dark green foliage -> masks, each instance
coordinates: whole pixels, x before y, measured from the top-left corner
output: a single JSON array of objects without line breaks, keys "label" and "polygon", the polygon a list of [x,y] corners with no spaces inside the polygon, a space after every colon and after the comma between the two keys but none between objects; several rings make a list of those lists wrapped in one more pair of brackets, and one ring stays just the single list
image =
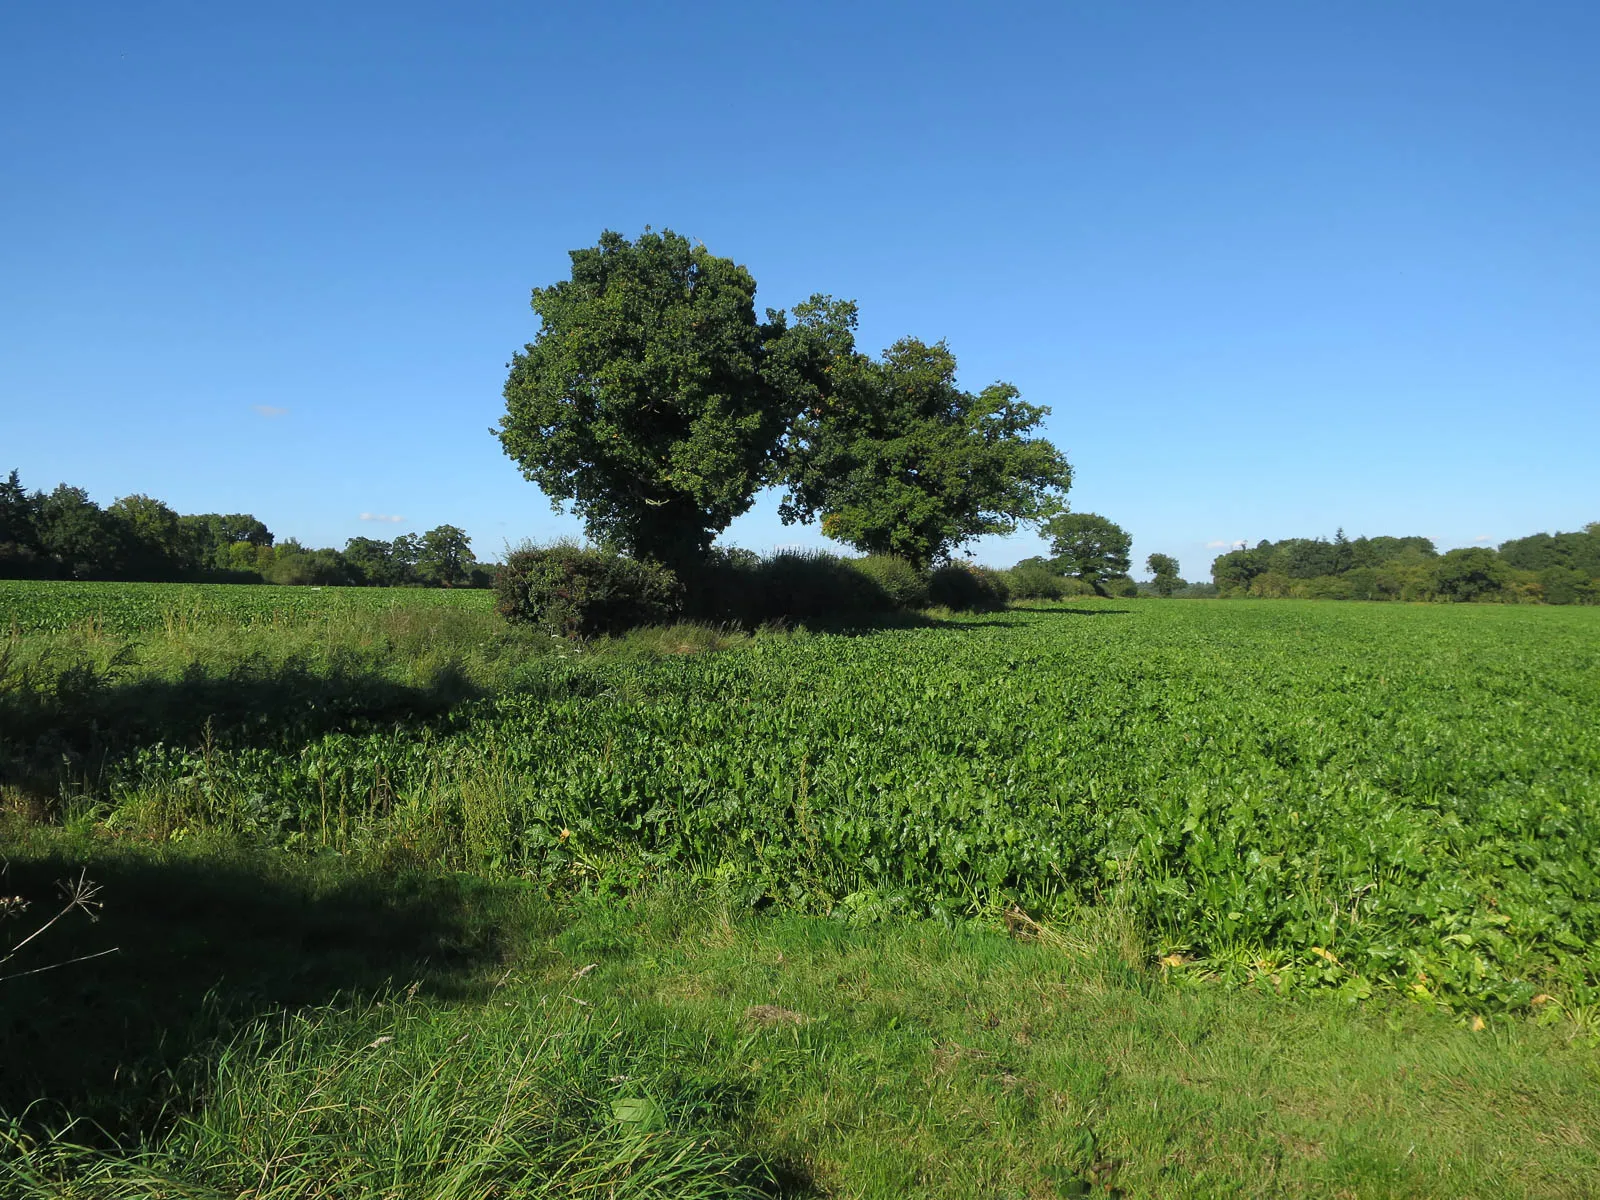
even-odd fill
[{"label": "dark green foliage", "polygon": [[1289,539],[1225,553],[1212,562],[1212,575],[1220,594],[1281,598],[1572,604],[1600,602],[1600,527],[1590,526],[1583,533],[1541,534],[1504,543],[1498,552],[1486,547],[1468,547],[1439,555],[1430,539],[1419,537],[1381,537],[1346,540],[1340,532],[1332,542],[1321,539]]},{"label": "dark green foliage", "polygon": [[927,573],[918,569],[906,560],[892,555],[871,555],[854,561],[852,565],[875,582],[887,596],[891,607],[902,610],[909,610],[925,607],[929,602],[929,578]]},{"label": "dark green foliage", "polygon": [[1477,600],[1501,591],[1510,580],[1510,571],[1493,549],[1484,548],[1464,548],[1450,551],[1441,557],[1435,569],[1435,585],[1439,596],[1444,599],[1458,601]]},{"label": "dark green foliage", "polygon": [[264,562],[269,560],[265,552],[274,545],[274,536],[264,523],[249,514],[222,514],[210,513],[181,516],[179,521],[190,573],[219,572],[258,572]]},{"label": "dark green foliage", "polygon": [[36,552],[41,549],[39,541],[39,515],[43,497],[39,492],[29,493],[22,484],[17,470],[13,469],[6,480],[0,483],[0,547],[11,547]]},{"label": "dark green foliage", "polygon": [[[1293,594],[1310,598],[1351,598],[1368,599],[1399,598],[1410,584],[1410,598],[1423,598],[1420,590],[1432,591],[1432,573],[1419,570],[1437,560],[1437,552],[1430,539],[1419,537],[1386,537],[1346,539],[1341,529],[1333,540],[1301,538],[1259,542],[1254,548],[1240,548],[1218,556],[1211,565],[1212,580],[1222,593],[1281,597]],[[1343,585],[1332,580],[1367,571]]]},{"label": "dark green foliage", "polygon": [[758,488],[773,479],[773,456],[810,379],[825,365],[804,329],[791,335],[784,313],[769,310],[763,323],[754,311],[755,282],[748,270],[671,232],[646,232],[633,242],[607,230],[595,247],[572,251],[571,279],[533,291],[532,306],[541,323],[535,340],[514,356],[504,391],[507,410],[497,429],[503,449],[557,507],[570,501],[596,542],[682,569],[705,557],[717,533],[748,508]]},{"label": "dark green foliage", "polygon": [[1589,576],[1579,570],[1570,567],[1550,566],[1538,572],[1538,580],[1546,603],[1561,605],[1580,603],[1595,603],[1600,600],[1600,580]]},{"label": "dark green foliage", "polygon": [[786,450],[788,494],[779,510],[786,522],[822,516],[822,533],[872,555],[894,555],[923,570],[974,536],[1014,532],[1020,524],[1038,522],[1057,509],[1072,477],[1066,459],[1046,440],[1030,436],[1050,410],[1022,402],[1015,386],[998,382],[973,395],[956,387],[956,358],[943,341],[931,346],[911,337],[893,344],[877,362],[851,350],[837,356],[824,393],[797,419]]},{"label": "dark green foliage", "polygon": [[328,548],[314,549],[303,546],[295,539],[288,539],[276,545],[264,571],[266,581],[273,584],[297,586],[351,586],[362,582],[359,575],[338,551]]},{"label": "dark green foliage", "polygon": [[362,537],[350,539],[342,552],[344,559],[363,584],[370,586],[399,586],[412,582],[415,577],[415,558],[408,553],[410,539],[403,536],[392,541]]},{"label": "dark green foliage", "polygon": [[103,510],[81,489],[62,484],[49,494],[25,491],[15,470],[0,486],[0,578],[111,580],[147,582],[262,582],[322,586],[425,584],[446,587],[489,587],[492,578],[473,558],[465,532],[447,524],[420,535],[405,534],[390,542],[366,538],[351,539],[344,551],[308,548],[291,539],[279,545],[265,524],[250,514],[178,514],[162,501],[143,495],[124,496]]},{"label": "dark green foliage", "polygon": [[1126,576],[1130,568],[1131,535],[1111,521],[1095,513],[1059,513],[1046,523],[1043,531],[1050,540],[1057,568],[1064,574],[1072,576],[1092,586],[1098,594],[1108,595],[1108,582]]},{"label": "dark green foliage", "polygon": [[119,571],[125,577],[144,579],[178,579],[195,566],[194,545],[178,514],[163,502],[144,495],[129,495],[116,500],[106,511],[106,517],[121,528],[126,557]]},{"label": "dark green foliage", "polygon": [[461,528],[450,525],[442,525],[423,533],[414,559],[416,576],[424,583],[446,587],[459,587],[468,583],[476,563],[470,548],[470,539]]},{"label": "dark green foliage", "polygon": [[39,509],[39,543],[44,552],[54,558],[67,577],[84,579],[104,579],[119,577],[128,565],[130,548],[127,528],[92,501],[84,489],[62,484],[42,498]]},{"label": "dark green foliage", "polygon": [[683,587],[670,569],[602,550],[563,543],[542,547],[524,547],[511,553],[494,578],[498,611],[512,621],[530,624],[556,637],[581,638],[618,634],[639,626],[663,623],[677,616],[683,604]]},{"label": "dark green foliage", "polygon": [[1152,553],[1147,558],[1147,567],[1153,574],[1152,587],[1156,594],[1164,598],[1169,597],[1185,585],[1179,574],[1179,562],[1171,556],[1159,553]]},{"label": "dark green foliage", "polygon": [[1583,531],[1537,535],[1504,543],[1499,548],[1499,553],[1509,566],[1520,569],[1538,571],[1557,566],[1573,570],[1590,579],[1600,578],[1600,521],[1588,524]]},{"label": "dark green foliage", "polygon": [[1040,557],[1034,557],[1020,561],[1005,574],[1010,596],[1014,599],[1036,599],[1053,600],[1065,596],[1064,579],[1050,562]]},{"label": "dark green foliage", "polygon": [[765,557],[742,551],[713,554],[689,574],[687,615],[697,620],[753,628],[770,623],[804,622],[819,623],[847,622],[896,610],[896,600],[875,575],[860,568],[859,562],[822,551],[786,550]]},{"label": "dark green foliage", "polygon": [[1431,539],[1419,536],[1401,537],[1380,536],[1371,538],[1360,537],[1349,543],[1349,561],[1352,567],[1375,567],[1390,563],[1414,564],[1436,558],[1439,554]]},{"label": "dark green foliage", "polygon": [[1304,579],[1339,573],[1355,564],[1348,546],[1341,537],[1337,542],[1330,542],[1319,539],[1291,539],[1278,543],[1274,551],[1272,568],[1291,578]]},{"label": "dark green foliage", "polygon": [[959,612],[988,612],[1004,610],[1009,598],[1009,591],[1003,574],[989,569],[956,563],[937,568],[930,576],[928,594],[930,604]]},{"label": "dark green foliage", "polygon": [[58,567],[44,549],[40,540],[39,516],[44,496],[38,492],[29,493],[22,484],[18,472],[13,469],[6,480],[0,482],[0,578],[38,579],[55,577]]},{"label": "dark green foliage", "polygon": [[1270,568],[1270,555],[1264,551],[1271,543],[1262,542],[1258,548],[1252,549],[1242,547],[1227,552],[1214,559],[1211,568],[1214,585],[1226,592],[1245,592],[1257,577],[1267,573]]}]

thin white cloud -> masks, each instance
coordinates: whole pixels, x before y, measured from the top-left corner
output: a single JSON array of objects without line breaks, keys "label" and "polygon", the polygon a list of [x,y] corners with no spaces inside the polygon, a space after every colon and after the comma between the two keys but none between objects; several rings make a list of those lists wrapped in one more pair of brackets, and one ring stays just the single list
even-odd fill
[{"label": "thin white cloud", "polygon": [[399,523],[403,522],[407,519],[402,515],[362,512],[359,520],[370,522]]},{"label": "thin white cloud", "polygon": [[287,415],[288,409],[283,407],[262,404],[252,405],[253,411],[265,418],[274,419]]},{"label": "thin white cloud", "polygon": [[1494,540],[1491,535],[1479,535],[1473,539],[1473,543],[1480,544],[1488,543]]},{"label": "thin white cloud", "polygon": [[1223,549],[1233,547],[1240,543],[1224,540],[1213,540],[1206,543],[1205,547],[1209,549]]}]

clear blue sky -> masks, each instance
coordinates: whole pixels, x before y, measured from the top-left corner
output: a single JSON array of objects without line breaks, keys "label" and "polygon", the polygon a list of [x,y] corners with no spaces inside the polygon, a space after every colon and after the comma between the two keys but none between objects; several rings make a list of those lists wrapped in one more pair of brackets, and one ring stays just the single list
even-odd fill
[{"label": "clear blue sky", "polygon": [[[818,290],[860,301],[862,345],[875,351],[903,334],[949,339],[970,388],[1005,378],[1053,410],[1047,432],[1076,465],[1073,507],[1105,513],[1134,533],[1136,557],[1164,550],[1202,579],[1218,542],[1312,534],[1432,534],[1446,547],[1582,526],[1600,506],[1600,3],[1149,3],[952,4],[102,3],[62,1],[0,10],[0,471],[16,466],[31,487],[77,482],[101,501],[145,491],[184,511],[253,511],[277,533],[319,545],[456,522],[489,558],[508,540],[572,532],[491,439],[508,357],[535,332],[527,292],[567,274],[566,252],[610,229],[672,228],[750,266],[764,304],[787,306]],[[782,527],[767,500],[729,532],[752,548],[821,540],[813,529]],[[1039,548],[1024,536],[979,545],[979,557],[1002,566]]]}]

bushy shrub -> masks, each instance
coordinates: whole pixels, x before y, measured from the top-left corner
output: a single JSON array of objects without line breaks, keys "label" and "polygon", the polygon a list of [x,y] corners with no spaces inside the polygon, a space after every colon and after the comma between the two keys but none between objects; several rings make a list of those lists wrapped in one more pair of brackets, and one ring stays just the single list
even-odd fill
[{"label": "bushy shrub", "polygon": [[1584,603],[1594,603],[1595,586],[1579,571],[1575,571],[1569,566],[1546,566],[1539,574],[1539,587],[1547,605],[1580,605]]},{"label": "bushy shrub", "polygon": [[1511,581],[1510,570],[1492,549],[1474,547],[1450,550],[1436,562],[1433,569],[1435,587],[1439,598],[1452,601],[1481,601],[1501,598],[1498,594]]},{"label": "bushy shrub", "polygon": [[1060,599],[1066,594],[1063,585],[1065,580],[1044,558],[1034,557],[1019,562],[1005,574],[1011,597],[1018,599]]},{"label": "bushy shrub", "polygon": [[1267,571],[1255,577],[1250,583],[1248,593],[1251,597],[1281,599],[1290,597],[1294,586],[1294,581],[1281,571]]},{"label": "bushy shrub", "polygon": [[1383,578],[1376,567],[1357,567],[1345,573],[1343,577],[1348,598],[1367,601],[1390,599],[1390,595],[1385,590]]},{"label": "bushy shrub", "polygon": [[906,610],[924,607],[928,604],[929,577],[902,558],[889,555],[874,555],[852,561],[854,567],[873,580],[886,595],[894,608]]},{"label": "bushy shrub", "polygon": [[564,543],[541,547],[525,546],[511,553],[495,577],[497,610],[511,621],[531,624],[555,636],[586,637],[621,633],[634,627],[671,621],[681,610],[683,587],[668,568],[605,551]]},{"label": "bushy shrub", "polygon": [[762,558],[748,551],[732,550],[715,553],[685,581],[688,591],[687,613],[696,620],[733,623],[749,627],[784,621],[845,620],[896,609],[895,601],[880,583],[851,560],[822,551],[786,550]]},{"label": "bushy shrub", "polygon": [[929,599],[931,604],[957,611],[978,612],[1003,610],[1009,597],[1005,581],[999,572],[960,564],[950,564],[933,571],[929,583]]},{"label": "bushy shrub", "polygon": [[1325,575],[1298,580],[1291,589],[1291,596],[1295,598],[1314,599],[1347,600],[1357,598],[1356,589],[1358,585],[1363,586],[1368,582],[1364,577],[1353,579],[1354,571],[1344,575]]},{"label": "bushy shrub", "polygon": [[332,549],[307,549],[295,543],[286,543],[278,547],[275,556],[265,572],[266,581],[273,584],[295,586],[348,586],[357,582],[356,576],[339,552]]}]

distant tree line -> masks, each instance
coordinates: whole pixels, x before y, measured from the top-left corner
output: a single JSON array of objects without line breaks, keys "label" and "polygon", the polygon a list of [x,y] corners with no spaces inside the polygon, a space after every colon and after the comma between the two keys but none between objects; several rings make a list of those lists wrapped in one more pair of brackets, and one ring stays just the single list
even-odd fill
[{"label": "distant tree line", "polygon": [[125,496],[102,508],[83,489],[63,483],[50,492],[27,491],[15,469],[0,485],[0,578],[229,582],[307,585],[486,587],[492,583],[492,571],[476,562],[464,530],[445,524],[421,534],[404,534],[390,541],[362,537],[348,540],[343,550],[307,547],[292,538],[279,541],[261,520],[249,514],[180,514],[161,501],[142,494]]},{"label": "distant tree line", "polygon": [[1287,598],[1573,604],[1600,604],[1600,521],[1579,532],[1533,535],[1489,547],[1461,548],[1440,554],[1431,540],[1421,536],[1347,539],[1341,529],[1332,540],[1295,538],[1243,547],[1218,556],[1211,567],[1218,595]]}]

